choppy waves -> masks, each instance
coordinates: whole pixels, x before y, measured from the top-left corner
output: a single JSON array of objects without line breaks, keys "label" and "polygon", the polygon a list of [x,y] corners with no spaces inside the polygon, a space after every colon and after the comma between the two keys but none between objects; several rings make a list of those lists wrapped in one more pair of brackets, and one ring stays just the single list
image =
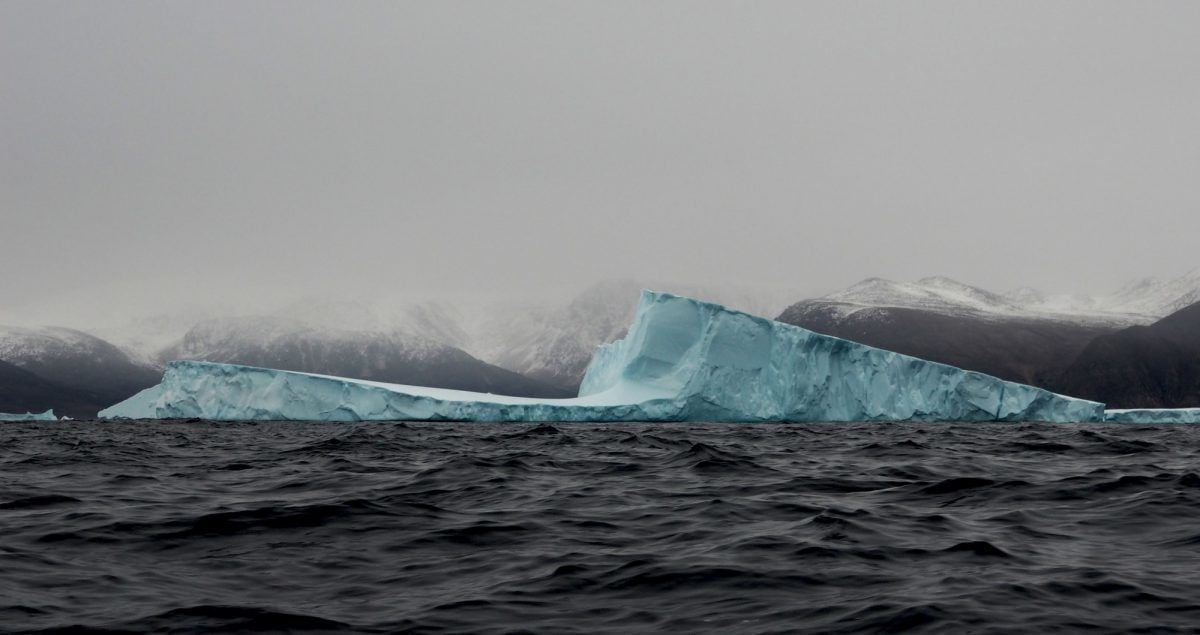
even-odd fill
[{"label": "choppy waves", "polygon": [[1195,632],[1200,614],[1200,427],[936,424],[716,425],[253,424],[76,422],[4,424],[0,437],[0,629],[13,631],[104,629],[118,631],[285,630],[387,632],[615,632],[662,630],[722,632],[1012,631]]}]

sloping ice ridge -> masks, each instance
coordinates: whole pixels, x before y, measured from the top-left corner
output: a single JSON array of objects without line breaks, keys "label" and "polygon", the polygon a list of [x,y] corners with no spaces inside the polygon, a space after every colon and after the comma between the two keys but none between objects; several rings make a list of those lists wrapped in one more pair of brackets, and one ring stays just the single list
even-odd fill
[{"label": "sloping ice ridge", "polygon": [[161,383],[99,413],[102,418],[201,418],[217,420],[310,420],[333,421],[398,420],[528,421],[1036,421],[1059,422],[1103,421],[1103,404],[1066,397],[1036,388],[843,340],[687,298],[645,290],[627,338],[598,347],[576,398],[555,400],[513,397],[402,385],[205,362],[181,361],[169,363]]},{"label": "sloping ice ridge", "polygon": [[41,413],[26,413],[22,414],[8,413],[0,413],[0,422],[46,421],[58,421],[52,409]]}]

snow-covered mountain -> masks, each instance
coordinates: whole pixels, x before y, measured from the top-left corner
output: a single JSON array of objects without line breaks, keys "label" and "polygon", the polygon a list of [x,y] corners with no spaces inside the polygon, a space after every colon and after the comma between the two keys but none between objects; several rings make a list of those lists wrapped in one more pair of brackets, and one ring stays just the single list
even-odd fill
[{"label": "snow-covered mountain", "polygon": [[61,386],[94,394],[100,407],[122,400],[144,388],[157,383],[160,373],[153,367],[129,356],[125,351],[102,339],[81,331],[59,327],[22,327],[0,326],[0,360],[8,363]]},{"label": "snow-covered mountain", "polygon": [[480,319],[470,325],[471,339],[467,350],[494,364],[571,391],[577,386],[596,347],[600,344],[621,337],[629,325],[640,289],[637,284],[627,281],[616,281],[594,285],[564,305],[524,307],[498,306],[485,309],[486,319]]},{"label": "snow-covered mountain", "polygon": [[461,348],[470,343],[471,335],[464,330],[464,318],[459,308],[443,301],[425,300],[381,300],[374,302],[359,300],[336,300],[309,298],[290,303],[269,314],[272,317],[286,319],[317,331],[341,332],[384,333],[390,336],[418,341],[434,342]]},{"label": "snow-covered mountain", "polygon": [[138,362],[155,367],[161,367],[163,361],[160,356],[163,351],[181,341],[188,331],[197,324],[216,317],[213,313],[206,311],[181,311],[136,318],[125,322],[87,329],[90,333],[117,346]]},{"label": "snow-covered mountain", "polygon": [[1044,386],[1094,337],[1131,325],[1148,324],[1200,299],[1200,269],[1177,278],[1137,280],[1108,295],[1049,295],[1027,287],[1002,294],[938,276],[905,283],[872,277],[841,291],[795,303],[791,290],[743,284],[682,284],[657,281],[612,280],[595,284],[559,301],[463,297],[433,300],[414,297],[354,299],[306,298],[247,316],[227,318],[229,311],[180,310],[87,329],[0,327],[0,358],[58,385],[85,391],[99,391],[101,401],[154,382],[163,362],[179,357],[234,362],[398,382],[542,396],[566,395],[577,386],[597,345],[620,338],[631,321],[640,289],[649,288],[713,301],[758,315],[771,316],[823,332]]},{"label": "snow-covered mountain", "polygon": [[[230,363],[332,375],[386,382],[526,396],[555,397],[567,396],[566,392],[482,361],[451,345],[401,328],[387,326],[388,319],[372,323],[377,316],[357,312],[347,307],[326,307],[322,310],[287,318],[275,315],[212,319],[191,328],[180,342],[160,353],[160,360],[188,359]],[[416,326],[427,326],[440,333],[453,327],[453,323],[441,323],[427,313],[418,312]],[[346,322],[332,323],[324,321],[344,309]]]},{"label": "snow-covered mountain", "polygon": [[[394,299],[348,300],[308,299],[290,303],[266,315],[252,318],[209,320],[196,325],[179,342],[154,353],[160,363],[180,356],[215,361],[278,360],[280,356],[246,352],[257,345],[274,349],[297,346],[301,339],[309,349],[324,341],[323,348],[337,347],[346,362],[336,364],[340,368],[351,368],[348,361],[372,345],[392,347],[399,359],[441,354],[446,347],[459,349],[482,361],[525,376],[569,393],[576,388],[597,345],[622,337],[632,318],[641,289],[652,288],[714,301],[760,315],[775,315],[794,295],[787,291],[750,285],[694,285],[637,281],[625,279],[600,282],[561,302],[542,302],[464,299],[449,300]],[[361,368],[354,376],[364,376]]]},{"label": "snow-covered mountain", "polygon": [[868,278],[846,289],[829,294],[817,299],[827,303],[845,304],[849,312],[865,307],[902,307],[953,313],[1010,314],[1020,312],[1021,308],[1003,296],[944,277],[929,277],[913,282],[897,282],[881,278]]},{"label": "snow-covered mountain", "polygon": [[867,279],[844,290],[790,305],[778,318],[782,321],[865,344],[1059,391],[1067,368],[1093,340],[1127,327],[1151,323],[1200,298],[1200,276],[1194,272],[1172,280],[1143,280],[1126,286],[1112,294],[1096,296],[1049,295],[1027,288],[1000,294],[942,277],[925,278],[914,282],[897,282],[876,278]]},{"label": "snow-covered mountain", "polygon": [[1098,299],[1106,311],[1150,316],[1157,320],[1177,312],[1200,301],[1200,267],[1175,278],[1146,278],[1129,283],[1113,294]]},{"label": "snow-covered mountain", "polygon": [[886,307],[931,311],[947,315],[969,315],[984,319],[1040,319],[1078,323],[1122,325],[1148,324],[1200,300],[1200,269],[1176,278],[1168,279],[1150,278],[1129,283],[1114,293],[1103,295],[1052,295],[1027,287],[1004,293],[993,292],[945,277],[930,277],[911,282],[899,282],[878,278],[869,278],[843,290],[799,303],[827,314],[845,317],[866,309]]},{"label": "snow-covered mountain", "polygon": [[[568,390],[576,387],[598,345],[621,337],[631,320],[640,289],[651,288],[713,301],[758,315],[776,316],[796,298],[789,290],[744,284],[689,284],[621,279],[597,283],[560,302],[541,302],[464,299],[429,301],[418,298],[333,300],[325,298],[310,298],[290,303],[268,313],[253,327],[240,326],[243,345],[255,338],[268,339],[281,329],[311,342],[324,332],[332,340],[345,342],[350,331],[362,347],[371,338],[397,348],[416,350],[434,343],[463,350],[480,360]],[[1028,288],[1001,294],[943,277],[929,277],[910,283],[871,278],[840,291],[792,305],[790,317],[798,323],[828,323],[857,315],[856,322],[870,321],[882,307],[903,308],[990,321],[1035,320],[1087,325],[1099,330],[1148,323],[1200,294],[1200,272],[1174,279],[1137,281],[1107,296],[1050,295]],[[185,315],[165,316],[99,332],[141,357],[160,364],[180,352],[183,335],[202,321]]]}]

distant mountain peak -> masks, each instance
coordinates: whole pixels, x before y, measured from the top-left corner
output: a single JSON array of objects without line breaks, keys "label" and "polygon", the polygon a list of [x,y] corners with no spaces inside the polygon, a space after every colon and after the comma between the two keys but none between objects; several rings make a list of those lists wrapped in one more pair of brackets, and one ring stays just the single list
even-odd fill
[{"label": "distant mountain peak", "polygon": [[1175,278],[1143,278],[1129,282],[1112,294],[1095,296],[1062,294],[1052,295],[1031,287],[1024,287],[1005,293],[997,293],[941,275],[924,277],[914,282],[899,282],[879,277],[867,278],[845,289],[808,301],[825,303],[827,309],[847,316],[866,307],[887,307],[926,310],[948,314],[972,314],[999,319],[1025,318],[1087,323],[1104,323],[1118,325],[1146,324],[1200,301],[1200,267]]},{"label": "distant mountain peak", "polygon": [[1006,299],[1015,304],[1035,304],[1043,302],[1048,298],[1047,294],[1040,290],[1032,287],[1025,286],[1013,290],[1003,294]]},{"label": "distant mountain peak", "polygon": [[955,313],[1011,313],[1016,310],[1004,296],[943,276],[929,276],[913,282],[899,282],[877,277],[868,278],[845,289],[819,298],[823,301],[844,303],[868,307],[883,307],[910,308]]},{"label": "distant mountain peak", "polygon": [[975,289],[976,288],[949,277],[937,275],[938,276],[928,276],[918,280],[916,284],[927,286],[936,286],[951,287]]},{"label": "distant mountain peak", "polygon": [[[153,385],[159,375],[155,369],[132,358],[123,350],[107,341],[81,331],[63,327],[0,327],[0,360],[29,372],[44,380],[70,389],[76,394],[72,397],[65,396],[61,409],[69,413],[81,414],[125,398],[143,388]],[[79,405],[89,401],[87,406]]]}]

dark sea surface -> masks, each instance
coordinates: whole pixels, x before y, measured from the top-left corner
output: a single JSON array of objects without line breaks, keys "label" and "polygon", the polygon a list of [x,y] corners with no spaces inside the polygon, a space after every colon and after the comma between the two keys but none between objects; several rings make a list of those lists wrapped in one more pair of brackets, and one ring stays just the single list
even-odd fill
[{"label": "dark sea surface", "polygon": [[989,424],[640,425],[340,424],[108,423],[0,423],[0,630],[221,631],[264,630],[394,632],[889,632],[1200,632],[1200,426]]}]

